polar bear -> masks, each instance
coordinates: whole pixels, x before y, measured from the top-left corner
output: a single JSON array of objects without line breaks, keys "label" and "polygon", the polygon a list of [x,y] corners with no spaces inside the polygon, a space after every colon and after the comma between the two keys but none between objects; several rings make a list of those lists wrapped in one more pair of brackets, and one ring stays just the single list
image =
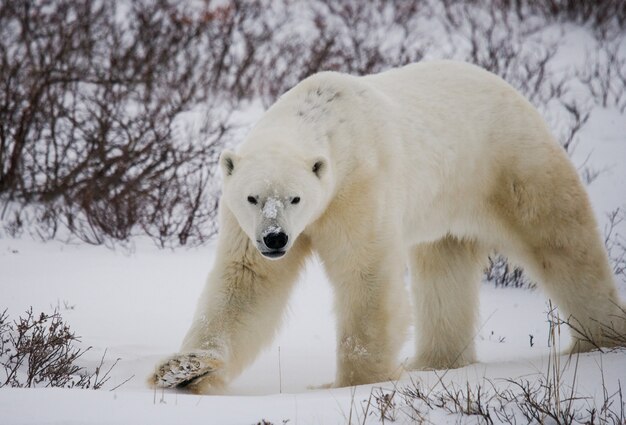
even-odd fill
[{"label": "polar bear", "polygon": [[291,290],[307,256],[314,251],[319,256],[334,287],[338,331],[336,387],[394,379],[400,370],[396,358],[411,316],[402,278],[408,263],[411,276],[417,351],[408,369],[456,368],[476,361],[474,343],[477,321],[479,283],[489,251],[497,250],[524,266],[585,335],[575,335],[575,350],[587,350],[597,345],[614,345],[603,328],[624,329],[612,272],[587,195],[572,164],[532,105],[499,77],[472,65],[445,60],[414,64],[361,78],[331,71],[314,74],[284,94],[261,118],[236,153],[225,151],[219,159],[224,178],[216,261],[180,352],[158,365],[150,381],[161,387],[185,386],[198,393],[217,393],[250,363],[276,332]]}]

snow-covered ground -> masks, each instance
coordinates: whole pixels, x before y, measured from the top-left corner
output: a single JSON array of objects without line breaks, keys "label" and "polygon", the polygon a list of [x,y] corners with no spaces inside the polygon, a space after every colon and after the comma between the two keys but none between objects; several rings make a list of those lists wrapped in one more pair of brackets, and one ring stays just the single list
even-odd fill
[{"label": "snow-covered ground", "polygon": [[[81,360],[82,366],[95,368],[106,348],[108,362],[122,358],[112,371],[112,377],[103,390],[19,389],[0,389],[0,410],[3,423],[254,423],[264,418],[276,424],[287,418],[294,423],[345,423],[351,408],[361,413],[361,400],[368,399],[372,386],[363,386],[353,395],[353,389],[311,390],[307,388],[331,382],[334,374],[334,335],[330,287],[318,262],[311,261],[293,297],[283,330],[259,359],[234,382],[228,396],[196,396],[173,392],[154,391],[146,387],[145,380],[158,358],[175,351],[191,319],[194,305],[213,257],[213,246],[190,250],[164,251],[147,246],[137,247],[134,253],[117,252],[101,247],[2,239],[0,253],[2,302],[15,317],[32,304],[36,312],[58,308],[86,346],[94,346]],[[546,300],[540,292],[516,289],[497,289],[484,284],[481,299],[481,327],[476,338],[481,363],[447,373],[446,378],[459,385],[479,383],[486,379],[513,378],[545,374],[549,356]],[[591,396],[602,378],[601,365],[610,385],[626,377],[626,354],[583,354],[579,364],[578,389]],[[419,372],[403,378],[423,381],[427,388],[435,386],[438,379],[434,372]],[[411,356],[411,345],[408,341],[402,355]],[[115,387],[129,378],[128,382],[112,392],[106,390]],[[390,383],[378,385],[394,388]],[[533,334],[533,347],[528,343]]]},{"label": "snow-covered ground", "polygon": [[[373,387],[394,388],[391,383],[343,389],[309,389],[332,381],[335,369],[334,360],[335,335],[331,305],[331,290],[318,261],[310,262],[294,294],[284,326],[277,338],[258,360],[233,383],[228,396],[198,396],[168,391],[155,391],[146,387],[145,380],[158,359],[176,350],[191,319],[195,302],[213,258],[213,246],[190,250],[162,251],[148,245],[135,247],[135,253],[123,253],[100,247],[4,239],[0,243],[0,258],[2,303],[14,318],[32,305],[36,312],[59,308],[64,318],[81,337],[83,345],[94,347],[81,358],[81,365],[90,368],[97,366],[105,350],[108,363],[120,358],[103,390],[25,389],[0,389],[0,424],[83,423],[180,423],[253,424],[263,418],[274,423],[347,423],[350,413],[362,415]],[[546,374],[549,356],[546,300],[540,291],[495,288],[485,283],[481,296],[481,323],[477,338],[480,363],[446,373],[443,379],[461,387],[512,378],[538,378]],[[601,397],[602,378],[611,393],[626,381],[626,353],[593,354],[582,355],[578,364],[577,391],[587,397]],[[436,388],[442,372],[413,372],[402,379],[396,386],[408,385],[411,379],[421,381],[426,388]],[[434,412],[430,418],[435,424],[458,419],[443,412]],[[411,344],[408,340],[402,356],[411,356]],[[113,391],[109,391],[129,378],[128,382]]]}]

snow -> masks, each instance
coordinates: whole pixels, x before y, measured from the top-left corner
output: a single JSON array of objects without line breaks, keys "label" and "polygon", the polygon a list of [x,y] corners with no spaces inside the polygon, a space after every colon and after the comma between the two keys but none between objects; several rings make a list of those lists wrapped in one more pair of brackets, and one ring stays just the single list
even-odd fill
[{"label": "snow", "polygon": [[[66,321],[81,338],[83,347],[93,347],[81,360],[81,366],[95,368],[106,349],[107,366],[117,358],[122,358],[112,371],[112,377],[103,390],[29,389],[0,389],[0,410],[3,424],[186,423],[252,424],[264,419],[275,423],[346,423],[351,411],[360,414],[373,389],[380,387],[392,389],[392,383],[341,389],[308,389],[332,382],[335,372],[334,353],[336,344],[332,308],[332,292],[319,262],[315,259],[310,261],[290,303],[283,328],[271,345],[231,386],[228,396],[197,396],[174,391],[150,390],[145,382],[157,360],[175,352],[192,319],[193,309],[214,255],[214,246],[186,250],[168,251],[158,250],[147,243],[139,243],[131,254],[99,247],[27,240],[0,239],[0,258],[2,303],[14,318],[29,306],[45,311],[58,307]],[[538,291],[494,287],[484,284],[481,290],[481,320],[476,339],[480,363],[445,373],[445,381],[462,387],[520,377],[533,378],[545,373],[549,357],[546,297]],[[577,389],[588,397],[601,397],[601,379],[613,391],[626,380],[626,353],[582,354],[578,367]],[[405,374],[398,386],[417,380],[427,388],[436,388],[444,371]],[[429,418],[437,423],[455,423],[454,418],[434,410]],[[412,352],[412,341],[407,341],[401,356],[408,359]],[[530,347],[528,335],[533,335],[534,345]],[[367,423],[378,423],[373,415]],[[109,392],[129,378],[128,382]]]},{"label": "snow", "polygon": [[262,237],[264,237],[271,234],[274,234],[282,232],[282,227],[274,225],[271,225],[262,231]]},{"label": "snow", "polygon": [[266,201],[264,206],[262,210],[262,215],[267,219],[276,219],[279,210],[284,208],[283,202],[279,199],[275,197],[269,197]]}]

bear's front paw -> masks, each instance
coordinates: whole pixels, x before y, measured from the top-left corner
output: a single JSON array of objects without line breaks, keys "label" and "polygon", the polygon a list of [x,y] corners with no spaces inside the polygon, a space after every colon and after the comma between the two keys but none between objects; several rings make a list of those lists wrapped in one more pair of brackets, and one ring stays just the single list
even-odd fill
[{"label": "bear's front paw", "polygon": [[167,388],[180,387],[185,387],[189,386],[192,390],[200,381],[221,369],[223,365],[223,361],[216,357],[214,353],[206,351],[195,351],[186,353],[177,354],[161,363],[156,369],[151,379],[151,383],[155,386]]}]

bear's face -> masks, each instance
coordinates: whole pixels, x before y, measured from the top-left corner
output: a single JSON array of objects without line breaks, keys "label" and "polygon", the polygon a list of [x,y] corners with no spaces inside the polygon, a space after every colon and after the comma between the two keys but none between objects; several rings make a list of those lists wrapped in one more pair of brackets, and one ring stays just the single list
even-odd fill
[{"label": "bear's face", "polygon": [[299,160],[280,154],[258,154],[240,157],[233,153],[226,151],[221,156],[220,163],[224,177],[223,201],[235,216],[242,229],[266,258],[278,259],[284,256],[304,229],[322,214],[328,203],[329,196],[328,181],[328,163],[323,157],[310,160]]}]

